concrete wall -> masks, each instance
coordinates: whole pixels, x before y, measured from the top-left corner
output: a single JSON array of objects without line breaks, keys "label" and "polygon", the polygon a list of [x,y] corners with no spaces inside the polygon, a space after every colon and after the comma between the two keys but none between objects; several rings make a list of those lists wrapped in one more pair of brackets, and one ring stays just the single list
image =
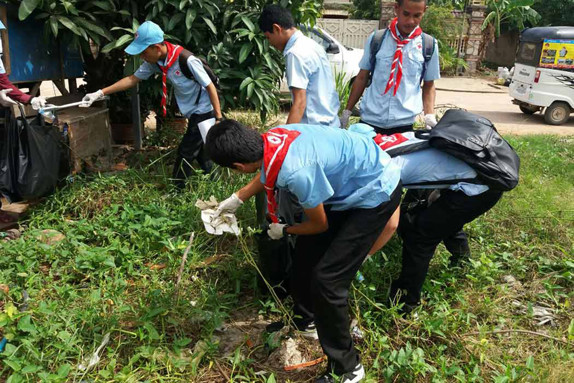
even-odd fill
[{"label": "concrete wall", "polygon": [[519,32],[508,32],[503,34],[493,42],[490,42],[487,46],[485,60],[501,66],[505,66],[509,68],[514,65],[515,56],[519,42]]}]

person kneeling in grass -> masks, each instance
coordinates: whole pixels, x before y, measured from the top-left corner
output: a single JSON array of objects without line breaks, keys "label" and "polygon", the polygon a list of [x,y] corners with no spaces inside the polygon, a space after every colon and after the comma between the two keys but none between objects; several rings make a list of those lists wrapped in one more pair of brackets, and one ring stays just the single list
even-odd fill
[{"label": "person kneeling in grass", "polygon": [[[379,148],[371,138],[357,133],[314,125],[294,124],[273,128],[263,135],[232,120],[217,123],[209,132],[206,141],[206,151],[214,162],[242,173],[260,173],[248,184],[219,205],[218,212],[235,212],[242,203],[259,192],[266,191],[268,200],[268,211],[272,221],[267,234],[276,241],[287,235],[298,235],[294,254],[291,281],[291,293],[294,301],[295,327],[300,330],[316,328],[319,340],[329,362],[327,372],[318,378],[317,382],[334,382],[333,374],[341,377],[339,381],[348,383],[361,381],[366,376],[349,332],[348,294],[351,283],[366,256],[400,202],[400,168],[392,163],[389,156]],[[275,213],[277,207],[275,193],[277,189],[287,189],[297,197],[307,218],[305,222],[291,226],[278,222]]]}]

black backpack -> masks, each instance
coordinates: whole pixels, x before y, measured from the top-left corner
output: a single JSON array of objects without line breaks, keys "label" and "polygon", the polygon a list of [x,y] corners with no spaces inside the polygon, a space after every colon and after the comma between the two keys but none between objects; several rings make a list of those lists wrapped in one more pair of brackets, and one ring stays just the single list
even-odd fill
[{"label": "black backpack", "polygon": [[[376,63],[376,56],[381,47],[386,36],[389,32],[388,28],[376,31],[370,44],[370,70],[367,83],[367,87],[371,85]],[[424,59],[423,69],[420,81],[422,84],[428,63],[434,54],[435,48],[435,38],[423,32],[422,35],[422,44]]]},{"label": "black backpack", "polygon": [[447,111],[436,126],[429,132],[429,145],[463,161],[476,171],[479,179],[493,190],[508,191],[516,187],[519,181],[520,158],[510,144],[501,137],[490,120],[463,110],[452,109]]},{"label": "black backpack", "polygon": [[[183,49],[180,54],[178,58],[179,65],[181,70],[185,77],[196,82],[197,82],[187,63],[189,57],[193,56],[200,60],[203,66],[203,68],[216,88],[219,93],[220,89],[220,82],[219,77],[215,74],[213,70],[208,64],[206,60],[200,57],[195,55],[189,50]],[[201,96],[201,92],[198,92],[198,95],[194,104],[198,104]]]}]

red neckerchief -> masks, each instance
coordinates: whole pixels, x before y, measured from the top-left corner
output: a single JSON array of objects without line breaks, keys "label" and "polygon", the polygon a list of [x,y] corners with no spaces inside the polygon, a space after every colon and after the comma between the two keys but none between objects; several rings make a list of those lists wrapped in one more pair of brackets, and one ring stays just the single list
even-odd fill
[{"label": "red neckerchief", "polygon": [[275,194],[275,186],[278,175],[291,143],[300,135],[300,132],[281,128],[274,128],[266,133],[262,134],[264,145],[263,167],[266,181],[264,185],[267,196],[267,202],[269,215],[273,223],[279,223],[275,213],[277,205]]},{"label": "red neckerchief", "polygon": [[400,133],[395,134],[389,135],[377,134],[374,138],[375,143],[382,149],[386,150],[409,140],[405,136]]},{"label": "red neckerchief", "polygon": [[167,84],[166,86],[167,78],[167,73],[169,68],[176,62],[179,55],[184,48],[178,45],[174,45],[166,41],[164,43],[167,48],[167,53],[165,61],[165,65],[162,66],[158,63],[159,66],[162,71],[162,96],[161,105],[164,118],[167,112],[166,110],[167,92]]},{"label": "red neckerchief", "polygon": [[[391,70],[389,79],[384,93],[385,94],[394,86],[394,91],[393,95],[395,96],[401,81],[402,77],[403,49],[410,41],[422,34],[422,30],[419,25],[414,29],[406,39],[400,40],[398,35],[396,25],[397,27],[398,18],[394,18],[389,27],[390,34],[396,42],[397,46],[394,57]],[[395,71],[397,71],[396,78],[396,82],[394,78],[395,76]]]}]

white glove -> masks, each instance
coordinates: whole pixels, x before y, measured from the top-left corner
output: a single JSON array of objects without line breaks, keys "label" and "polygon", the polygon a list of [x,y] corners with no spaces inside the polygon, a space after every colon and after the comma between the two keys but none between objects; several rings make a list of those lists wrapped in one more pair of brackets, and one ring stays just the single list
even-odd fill
[{"label": "white glove", "polygon": [[12,92],[12,89],[4,89],[0,91],[0,105],[2,105],[4,107],[10,107],[11,105],[15,105],[18,103],[16,102],[7,96],[8,93]]},{"label": "white glove", "polygon": [[436,116],[433,114],[427,114],[424,116],[424,120],[426,127],[426,129],[430,129],[434,128],[437,124]]},{"label": "white glove", "polygon": [[41,96],[39,96],[31,99],[30,103],[33,109],[35,110],[39,110],[45,107],[47,102],[45,98]]},{"label": "white glove", "polygon": [[222,213],[235,213],[236,211],[243,203],[239,198],[236,193],[235,193],[230,196],[230,197],[223,201],[219,203],[215,213],[215,217],[219,216]]},{"label": "white glove", "polygon": [[352,113],[350,110],[345,109],[341,114],[340,119],[340,128],[342,129],[346,129],[348,125],[350,117],[351,117]]},{"label": "white glove", "polygon": [[268,236],[272,239],[277,240],[281,239],[284,235],[284,228],[288,225],[284,224],[276,223],[271,223],[267,232]]},{"label": "white glove", "polygon": [[95,92],[86,94],[82,100],[83,104],[80,105],[80,107],[89,107],[95,102],[104,99],[105,95],[101,89]]}]

